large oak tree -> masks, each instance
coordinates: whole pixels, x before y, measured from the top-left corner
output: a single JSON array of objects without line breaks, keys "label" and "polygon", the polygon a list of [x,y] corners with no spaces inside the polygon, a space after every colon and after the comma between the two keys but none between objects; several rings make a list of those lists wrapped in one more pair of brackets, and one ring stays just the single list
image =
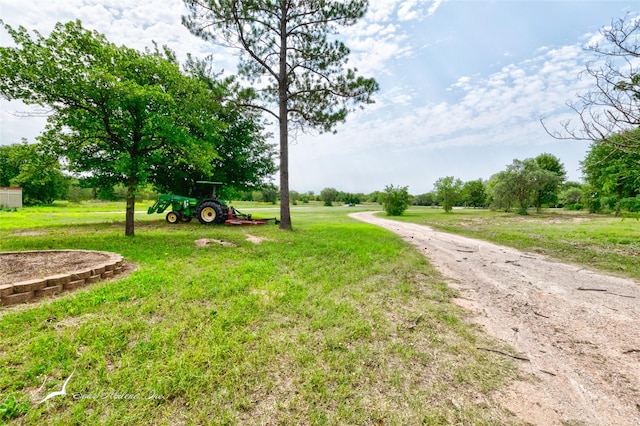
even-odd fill
[{"label": "large oak tree", "polygon": [[507,169],[496,174],[490,179],[489,186],[491,192],[493,207],[508,210],[516,203],[519,205],[518,214],[527,214],[528,207],[537,200],[538,194],[550,185],[559,184],[562,180],[562,176],[556,172],[544,169],[533,157],[523,160],[514,159],[512,163],[505,168]]},{"label": "large oak tree", "polygon": [[558,203],[558,193],[561,185],[566,179],[566,172],[564,166],[559,158],[549,153],[543,153],[533,159],[539,168],[550,172],[556,175],[558,179],[550,179],[548,183],[542,187],[538,189],[535,195],[535,203],[537,211],[540,212],[543,204],[554,205]]},{"label": "large oak tree", "polygon": [[289,198],[288,146],[290,129],[315,129],[321,131],[332,131],[337,123],[345,120],[349,110],[359,103],[371,103],[371,96],[378,88],[377,81],[357,76],[357,70],[344,68],[350,51],[336,36],[339,26],[351,26],[364,16],[368,6],[368,0],[184,0],[190,14],[182,18],[184,23],[195,35],[237,49],[240,54],[239,67],[240,75],[246,78],[249,85],[243,93],[248,105],[268,113],[277,121],[279,129],[281,229],[291,229]]},{"label": "large oak tree", "polygon": [[[159,171],[153,175],[153,182],[157,189],[163,192],[186,195],[194,193],[196,181],[213,179],[225,183],[221,193],[225,195],[238,194],[244,191],[259,190],[269,183],[277,170],[275,158],[277,154],[275,146],[267,142],[269,135],[265,130],[259,112],[227,102],[221,105],[216,114],[226,124],[219,132],[215,141],[216,157],[210,160],[214,171],[212,176],[188,163],[178,156],[166,157],[153,167]],[[187,74],[202,82],[210,89],[212,94],[220,93],[221,87],[226,92],[233,89],[226,86],[235,86],[232,78],[222,81],[215,71],[211,58],[200,59],[189,56],[184,66]]]},{"label": "large oak tree", "polygon": [[151,179],[153,174],[171,172],[152,167],[167,158],[180,158],[183,162],[206,173],[212,170],[212,161],[217,155],[214,140],[226,126],[216,115],[219,104],[211,89],[197,79],[184,75],[172,55],[158,50],[144,53],[108,42],[103,35],[84,29],[79,21],[57,25],[47,38],[36,32],[33,37],[24,27],[15,29],[1,22],[14,40],[16,47],[0,47],[0,94],[9,99],[19,99],[28,104],[36,104],[49,108],[48,124],[41,139],[69,161],[70,170],[89,172],[104,184],[124,184],[127,190],[125,235],[134,236],[134,206],[137,189]]}]

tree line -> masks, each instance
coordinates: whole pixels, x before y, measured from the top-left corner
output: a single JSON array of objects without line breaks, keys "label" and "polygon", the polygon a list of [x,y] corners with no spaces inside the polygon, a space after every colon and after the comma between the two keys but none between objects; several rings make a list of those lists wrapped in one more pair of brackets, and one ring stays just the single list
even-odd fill
[{"label": "tree line", "polygon": [[[423,206],[442,207],[445,212],[451,212],[454,207],[485,208],[496,210],[513,211],[519,214],[528,214],[529,210],[535,208],[538,213],[543,208],[563,208],[569,210],[584,210],[594,213],[612,213],[616,215],[640,212],[640,153],[621,151],[609,142],[599,141],[592,144],[585,158],[581,163],[584,183],[567,181],[565,168],[559,159],[551,154],[545,153],[536,157],[522,160],[516,159],[503,170],[493,175],[487,180],[479,179],[465,182],[452,176],[440,178],[435,182],[433,190],[423,194],[412,196],[408,194],[407,187],[386,187],[383,197],[398,199],[398,191],[404,194],[404,208],[399,208],[397,202],[384,207],[390,215],[399,214],[410,204]],[[640,130],[635,130],[636,137],[625,133],[624,139],[630,141],[635,137],[640,141]],[[396,213],[391,213],[389,209],[395,209]],[[621,137],[614,134],[613,139]]]},{"label": "tree line", "polygon": [[[69,174],[61,162],[62,158],[51,151],[47,145],[40,142],[30,143],[23,139],[21,143],[0,146],[0,187],[22,187],[23,204],[27,206],[50,204],[57,200],[66,200],[74,203],[91,200],[110,201],[126,201],[129,191],[124,183],[115,179],[105,179],[100,176],[90,175],[86,176]],[[266,149],[260,153],[252,153],[260,160],[245,164],[241,167],[235,167],[234,163],[241,163],[245,157],[239,155],[239,151],[232,152],[227,151],[225,157],[212,160],[216,165],[215,177],[230,183],[223,190],[222,196],[232,199],[238,199],[242,194],[253,191],[267,191],[272,186],[264,183],[276,170],[272,149]],[[172,193],[182,195],[191,195],[196,180],[208,180],[211,176],[197,169],[167,167],[158,179],[153,177],[136,188],[136,200],[149,200],[157,198],[160,193]],[[256,148],[256,144],[261,145],[258,139],[253,139],[243,146],[242,150]],[[221,141],[217,141],[216,149],[220,149]],[[232,144],[233,139],[227,141]]]},{"label": "tree line", "polygon": [[[618,150],[608,142],[594,142],[581,163],[584,183],[567,181],[565,167],[558,158],[548,153],[522,160],[516,159],[503,170],[485,180],[481,178],[465,182],[452,176],[440,178],[435,182],[432,191],[416,195],[409,194],[407,187],[389,185],[384,190],[367,193],[344,192],[332,187],[323,188],[317,195],[314,191],[300,192],[293,190],[288,193],[291,205],[313,202],[321,202],[328,207],[336,203],[343,204],[380,203],[393,215],[401,214],[410,205],[440,207],[450,213],[454,207],[481,208],[510,211],[526,215],[531,207],[539,211],[543,208],[554,207],[572,210],[584,210],[594,213],[611,213],[640,212],[640,154]],[[95,199],[104,200],[126,200],[127,189],[123,184],[103,185],[95,177],[74,178],[64,173],[57,156],[45,150],[41,144],[23,143],[0,147],[0,186],[22,186],[25,205],[47,203],[57,200],[68,200],[72,202]],[[263,202],[275,204],[280,201],[280,191],[276,185],[260,183],[257,178],[251,185],[246,181],[244,186],[237,185],[227,188],[226,198],[239,200]],[[182,186],[145,185],[137,189],[138,199],[154,199],[162,191],[190,195],[190,189],[186,183]],[[273,170],[274,164],[266,162],[262,168],[255,167],[252,176],[259,177]],[[633,136],[625,133],[624,138],[629,141]],[[230,161],[236,161],[236,157],[230,156]],[[640,138],[639,129],[635,137]]]}]

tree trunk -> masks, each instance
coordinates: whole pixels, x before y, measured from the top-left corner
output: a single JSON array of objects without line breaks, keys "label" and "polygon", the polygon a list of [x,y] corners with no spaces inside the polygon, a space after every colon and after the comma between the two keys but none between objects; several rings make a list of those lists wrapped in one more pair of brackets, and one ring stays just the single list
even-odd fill
[{"label": "tree trunk", "polygon": [[125,232],[125,236],[134,236],[134,225],[135,203],[135,195],[136,189],[135,185],[130,185],[127,190],[126,203],[126,215]]},{"label": "tree trunk", "polygon": [[292,228],[290,213],[289,192],[288,156],[288,125],[285,112],[285,118],[280,120],[280,229],[291,230]]},{"label": "tree trunk", "polygon": [[286,26],[287,22],[286,2],[282,2],[280,29],[281,39],[278,83],[279,89],[279,124],[280,146],[280,229],[287,230],[291,230],[292,228],[290,213],[289,192],[288,153],[288,107],[287,103],[288,97],[287,91],[288,87],[287,64],[287,30]]},{"label": "tree trunk", "polygon": [[623,181],[621,177],[618,178],[617,193],[617,200],[615,208],[615,217],[617,217],[621,216],[621,212],[620,201],[622,200],[623,196],[623,185],[619,182]]}]

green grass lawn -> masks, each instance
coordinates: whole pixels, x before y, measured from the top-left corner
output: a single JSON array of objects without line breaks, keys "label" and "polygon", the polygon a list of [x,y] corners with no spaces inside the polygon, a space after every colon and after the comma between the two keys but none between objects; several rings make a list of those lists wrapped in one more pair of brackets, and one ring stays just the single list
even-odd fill
[{"label": "green grass lawn", "polygon": [[[465,313],[450,301],[456,294],[445,286],[440,276],[416,250],[388,231],[347,218],[348,212],[379,208],[372,206],[354,208],[299,205],[292,208],[294,232],[278,231],[277,226],[249,227],[204,226],[196,222],[169,226],[162,215],[136,214],[136,237],[125,238],[123,204],[25,208],[15,212],[0,212],[0,251],[44,249],[86,249],[118,252],[138,268],[118,281],[106,281],[46,302],[13,308],[0,308],[0,422],[34,425],[137,424],[399,424],[510,424],[512,417],[495,406],[490,395],[516,376],[515,367],[508,358],[475,349],[481,346],[501,347],[465,321]],[[239,209],[263,218],[278,215],[277,206],[235,203]],[[193,242],[204,237],[235,243],[235,247],[218,245],[198,248]],[[57,391],[73,372],[64,395],[37,404],[47,393]],[[267,239],[259,245],[247,240],[247,233]],[[135,208],[142,212],[152,203]]]},{"label": "green grass lawn", "polygon": [[425,207],[412,207],[402,216],[393,219],[428,225],[439,230],[487,240],[500,244],[511,246],[521,250],[540,253],[560,260],[573,262],[640,280],[640,222],[636,219],[550,209],[538,214],[533,212],[524,216],[508,213],[476,209],[455,209],[447,215],[444,210]]}]

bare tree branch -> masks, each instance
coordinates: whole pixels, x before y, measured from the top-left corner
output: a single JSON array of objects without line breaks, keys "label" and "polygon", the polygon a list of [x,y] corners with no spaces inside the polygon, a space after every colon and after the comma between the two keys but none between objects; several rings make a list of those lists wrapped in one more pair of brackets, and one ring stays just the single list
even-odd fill
[{"label": "bare tree branch", "polygon": [[563,131],[551,131],[543,119],[540,120],[546,132],[555,139],[569,139],[611,143],[612,135],[620,135],[615,142],[618,149],[633,151],[640,149],[640,142],[631,130],[640,129],[640,18],[627,15],[600,30],[604,41],[586,47],[586,50],[593,53],[597,60],[587,63],[584,75],[593,80],[593,88],[586,93],[579,95],[576,101],[568,102],[567,106],[577,114],[577,124],[571,121],[560,122]]}]

